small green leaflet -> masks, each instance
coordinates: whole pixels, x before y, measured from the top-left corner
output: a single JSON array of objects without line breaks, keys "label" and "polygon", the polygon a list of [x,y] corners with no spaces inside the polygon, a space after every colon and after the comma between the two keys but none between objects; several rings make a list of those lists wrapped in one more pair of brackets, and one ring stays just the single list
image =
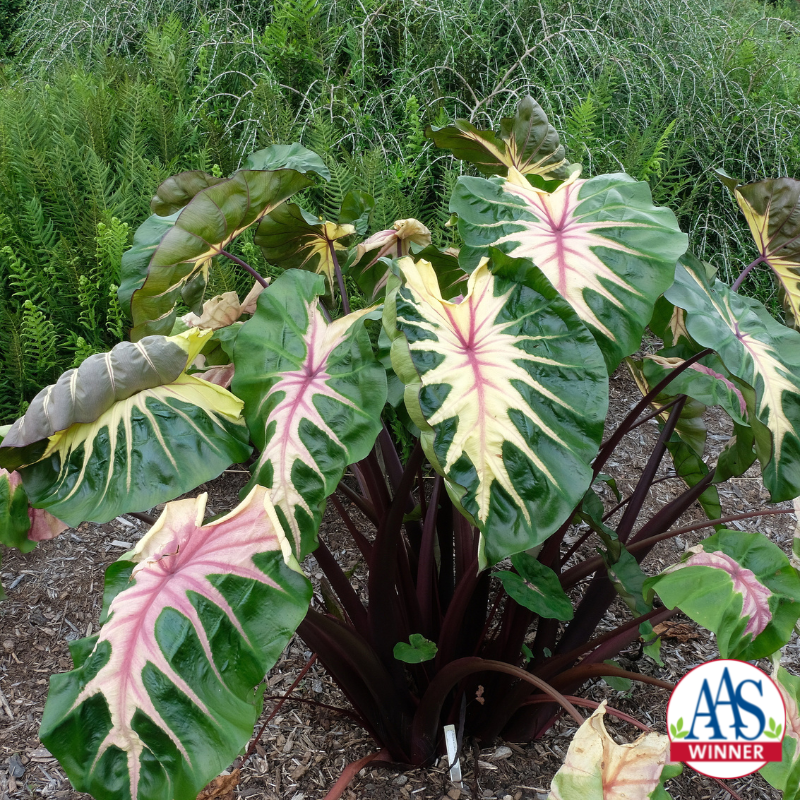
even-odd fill
[{"label": "small green leaflet", "polygon": [[399,642],[394,647],[393,654],[396,659],[409,664],[415,664],[420,663],[434,659],[438,650],[437,645],[430,641],[420,634],[410,634],[409,643]]},{"label": "small green leaflet", "polygon": [[566,621],[573,618],[573,608],[570,600],[563,590],[555,572],[538,561],[527,553],[518,553],[512,557],[512,563],[518,574],[508,571],[495,571],[494,576],[499,579],[508,595],[518,603],[541,617]]}]

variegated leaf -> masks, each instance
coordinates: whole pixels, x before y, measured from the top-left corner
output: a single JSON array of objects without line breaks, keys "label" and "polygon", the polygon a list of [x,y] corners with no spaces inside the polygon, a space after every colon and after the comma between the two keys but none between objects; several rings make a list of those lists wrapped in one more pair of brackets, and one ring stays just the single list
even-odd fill
[{"label": "variegated leaf", "polygon": [[773,671],[772,678],[777,685],[783,699],[786,711],[786,727],[782,745],[782,761],[769,763],[760,769],[760,773],[773,787],[783,792],[782,800],[800,800],[800,677],[791,673],[784,667],[780,665],[780,653],[773,655]]},{"label": "variegated leaf", "polygon": [[678,607],[692,619],[715,633],[721,658],[757,659],[773,653],[789,641],[795,623],[800,617],[800,577],[780,548],[760,533],[723,530],[687,551],[682,561],[646,582],[644,590],[654,589],[668,608]]},{"label": "variegated leaf", "polygon": [[538,103],[528,95],[520,101],[514,117],[501,119],[500,139],[491,131],[480,131],[467,120],[456,120],[453,125],[440,128],[427,128],[426,134],[438,147],[451,150],[455,157],[473,164],[484,174],[505,174],[512,167],[524,174],[540,176],[546,180],[567,178],[569,165],[557,132]]},{"label": "variegated leaf", "polygon": [[329,323],[324,319],[318,298],[325,292],[322,277],[293,269],[283,274],[260,296],[256,313],[244,326],[236,342],[233,390],[244,400],[246,418],[255,444],[262,452],[252,469],[253,481],[271,489],[272,498],[282,525],[300,559],[316,547],[316,537],[326,498],[334,491],[348,465],[367,456],[380,430],[380,415],[387,398],[385,370],[374,357],[362,319],[374,309],[362,309]]},{"label": "variegated leaf", "polygon": [[[691,336],[700,346],[713,348],[731,374],[754,389],[753,407],[748,409],[748,420],[754,427],[759,421],[770,434],[771,442],[756,435],[756,450],[761,463],[763,478],[774,502],[791,499],[800,494],[800,334],[776,322],[759,302],[736,294],[720,281],[710,282],[701,263],[688,255],[677,265],[674,284],[666,293],[666,298],[686,311],[686,327]],[[749,394],[743,390],[746,400]]]},{"label": "variegated leaf", "polygon": [[271,263],[287,268],[305,269],[325,276],[332,291],[335,281],[334,277],[336,252],[346,250],[340,240],[355,234],[355,227],[350,224],[341,224],[320,220],[293,203],[285,203],[264,217],[255,234],[254,241],[261,249],[265,259]]},{"label": "variegated leaf", "polygon": [[771,267],[781,290],[789,323],[800,327],[800,180],[789,178],[771,179],[745,184],[725,176],[728,185],[745,217],[758,249],[760,259]]},{"label": "variegated leaf", "polygon": [[198,192],[182,209],[167,217],[150,217],[135,234],[133,247],[123,255],[119,293],[120,304],[130,307],[133,323],[131,339],[135,341],[146,335],[170,333],[175,320],[177,303],[181,300],[195,313],[199,314],[212,260],[246,229],[260,221],[289,197],[310,185],[312,180],[294,170],[280,169],[274,171],[240,170],[231,177]]},{"label": "variegated leaf", "polygon": [[374,300],[384,295],[391,272],[383,259],[399,258],[410,254],[412,245],[420,250],[431,245],[431,235],[429,229],[416,219],[405,219],[395,221],[391,229],[377,232],[357,246],[353,262],[348,266],[348,270],[353,276],[361,289],[367,297]]},{"label": "variegated leaf", "polygon": [[75,788],[109,800],[193,800],[204,785],[229,764],[250,737],[261,708],[261,693],[254,690],[282,651],[307,611],[312,588],[301,572],[278,523],[267,491],[257,486],[238,507],[221,518],[203,525],[206,496],[167,504],[159,520],[135,548],[108,569],[106,581],[106,619],[99,635],[75,648],[84,655],[74,671],[53,677],[40,732],[41,740],[60,761]]},{"label": "variegated leaf", "polygon": [[570,178],[551,192],[531,185],[523,175],[511,168],[507,179],[459,178],[449,209],[458,214],[458,227],[464,241],[459,260],[466,269],[472,269],[492,245],[512,256],[531,259],[594,334],[611,373],[623,358],[639,349],[643,332],[652,315],[655,301],[672,282],[675,262],[686,251],[687,237],[680,231],[673,211],[653,206],[649,186],[624,174],[603,175],[585,180]]},{"label": "variegated leaf", "polygon": [[245,460],[250,452],[247,429],[241,417],[242,402],[226,390],[184,373],[212,332],[194,329],[174,337],[148,337],[137,343],[120,343],[109,353],[93,355],[34,398],[25,416],[14,424],[0,446],[0,465],[19,469],[31,504],[48,510],[73,527],[85,520],[103,523],[123,512],[143,510],[171,499],[220,474],[229,464]]},{"label": "variegated leaf", "polygon": [[669,740],[667,736],[656,733],[642,734],[635,742],[618,745],[605,729],[604,720],[606,701],[581,725],[570,744],[564,763],[553,779],[548,800],[647,800],[662,782],[662,774],[668,758]]},{"label": "variegated leaf", "polygon": [[434,467],[444,476],[450,495],[482,532],[481,556],[488,564],[541,543],[566,519],[592,481],[589,463],[597,451],[607,406],[607,380],[601,354],[578,317],[529,263],[508,258],[495,251],[494,274],[484,262],[471,274],[463,301],[444,301],[430,263],[403,258],[399,263],[405,282],[388,296],[383,322],[393,341],[391,354],[394,370],[406,385],[405,402],[412,420],[422,431],[423,448]]}]

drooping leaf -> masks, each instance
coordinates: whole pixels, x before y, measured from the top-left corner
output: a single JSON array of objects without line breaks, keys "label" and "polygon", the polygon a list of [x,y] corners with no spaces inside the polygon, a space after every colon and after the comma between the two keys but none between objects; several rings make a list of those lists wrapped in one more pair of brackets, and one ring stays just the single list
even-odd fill
[{"label": "drooping leaf", "polygon": [[437,645],[430,641],[420,634],[410,634],[409,643],[399,642],[394,646],[393,654],[396,659],[405,663],[414,664],[420,663],[434,659],[438,650]]},{"label": "drooping leaf", "polygon": [[508,571],[500,571],[493,573],[502,583],[507,594],[518,603],[541,617],[566,621],[573,618],[573,604],[563,590],[558,577],[553,570],[545,566],[527,553],[518,553],[512,557],[512,563],[518,574]]},{"label": "drooping leaf", "polygon": [[199,170],[183,172],[168,178],[160,184],[150,204],[152,213],[161,217],[167,217],[173,215],[187,205],[200,191],[223,181],[224,179]]},{"label": "drooping leaf", "polygon": [[319,155],[296,142],[289,145],[272,145],[248,156],[243,165],[244,170],[263,170],[272,171],[284,169],[290,169],[302,174],[313,173],[327,181],[331,178],[330,170]]},{"label": "drooping leaf", "polygon": [[718,458],[714,476],[714,483],[723,483],[731,477],[743,475],[750,467],[756,459],[756,453],[754,447],[754,432],[751,426],[741,426],[734,423],[734,433],[723,448]]},{"label": "drooping leaf", "polygon": [[[669,391],[672,395],[685,394],[707,406],[721,406],[738,425],[747,425],[747,412],[745,399],[740,389],[724,374],[726,370],[718,357],[713,354],[693,364],[670,383]],[[649,385],[653,387],[686,360],[682,358],[659,353],[647,356],[642,360],[643,373]]]},{"label": "drooping leaf", "polygon": [[[776,322],[757,301],[738,295],[718,280],[712,284],[707,279],[702,264],[688,255],[676,267],[675,282],[665,295],[675,305],[685,309],[688,332],[699,345],[715,349],[729,373],[755,389],[753,407],[748,409],[748,420],[755,430],[756,446],[765,485],[770,490],[772,502],[792,499],[800,493],[800,334]],[[757,421],[769,432],[771,440],[759,448]]]},{"label": "drooping leaf", "polygon": [[200,790],[230,763],[250,737],[261,709],[261,692],[253,690],[277,659],[306,613],[312,590],[292,556],[265,489],[257,486],[237,508],[216,521],[202,525],[207,495],[168,504],[156,524],[131,552],[109,569],[106,597],[108,615],[99,635],[79,652],[77,669],[53,677],[40,732],[41,740],[59,760],[76,790],[115,800],[194,800]]},{"label": "drooping leaf", "polygon": [[450,150],[456,158],[476,165],[482,173],[492,175],[505,175],[511,167],[526,175],[537,175],[547,180],[567,178],[569,162],[565,158],[564,148],[560,143],[558,132],[550,124],[544,111],[534,99],[528,96],[520,101],[514,117],[501,119],[501,130],[499,139],[492,131],[480,131],[467,120],[456,120],[453,125],[440,128],[427,128],[426,134],[438,147]]},{"label": "drooping leaf", "polygon": [[604,700],[599,708],[581,725],[570,744],[565,761],[553,779],[547,800],[647,800],[662,782],[661,777],[668,757],[669,741],[667,736],[656,733],[644,733],[632,743],[618,745],[607,732],[603,720],[606,704]]},{"label": "drooping leaf", "polygon": [[746,219],[762,260],[771,268],[780,287],[789,322],[796,326],[800,325],[800,180],[785,178],[771,179],[745,184],[726,176],[724,181],[733,194]]},{"label": "drooping leaf", "polygon": [[788,642],[794,625],[800,616],[800,577],[780,548],[760,533],[723,530],[688,550],[681,561],[645,583],[646,592],[653,588],[668,608],[678,607],[699,624],[715,633],[721,657],[751,660],[770,655]]},{"label": "drooping leaf", "polygon": [[492,245],[515,257],[530,258],[594,334],[611,373],[623,358],[639,349],[644,328],[651,319],[655,301],[672,282],[675,262],[686,250],[687,236],[681,233],[673,211],[653,206],[649,186],[624,174],[603,175],[586,180],[570,179],[551,192],[530,185],[524,176],[512,168],[507,179],[461,177],[454,192],[449,209],[458,214],[458,227],[465,244],[458,259],[464,268],[471,270]]},{"label": "drooping leaf", "polygon": [[264,217],[255,234],[254,243],[260,247],[265,259],[270,263],[286,268],[299,268],[325,275],[331,290],[336,282],[334,275],[336,252],[346,250],[340,240],[356,233],[352,224],[341,224],[320,220],[293,203],[285,203]]},{"label": "drooping leaf", "polygon": [[391,229],[377,232],[357,246],[353,261],[348,266],[348,272],[352,274],[361,289],[369,299],[375,300],[385,293],[389,277],[391,273],[384,259],[398,258],[409,255],[412,244],[419,250],[431,246],[431,235],[429,229],[416,219],[396,220]]},{"label": "drooping leaf", "polygon": [[149,337],[137,343],[120,343],[109,353],[93,355],[34,398],[25,416],[14,424],[0,447],[0,464],[10,469],[19,468],[31,504],[46,509],[72,527],[85,520],[103,523],[126,511],[140,511],[173,498],[220,474],[229,464],[245,460],[250,452],[247,429],[241,417],[242,402],[227,391],[183,372],[213,332],[195,329],[174,337]]},{"label": "drooping leaf", "polygon": [[255,315],[245,323],[236,343],[234,392],[244,400],[246,418],[254,442],[262,453],[252,469],[253,481],[269,487],[279,518],[299,558],[314,549],[325,500],[334,491],[348,465],[367,456],[380,429],[380,415],[387,398],[385,370],[374,357],[362,319],[374,309],[362,309],[327,324],[320,309],[319,298],[325,291],[322,277],[294,270],[282,274],[260,297]]},{"label": "drooping leaf", "polygon": [[783,800],[800,800],[800,677],[793,674],[780,664],[780,653],[773,656],[774,666],[772,676],[782,696],[786,711],[786,727],[782,750],[782,762],[770,762],[760,769],[760,773],[770,785],[783,792]]},{"label": "drooping leaf", "polygon": [[310,179],[291,168],[274,171],[240,170],[232,177],[198,192],[183,209],[168,217],[151,216],[136,233],[133,247],[123,255],[118,296],[121,304],[130,307],[133,324],[131,339],[135,341],[149,334],[169,334],[174,323],[177,303],[181,300],[195,313],[200,314],[212,259],[245,230],[260,221],[289,197],[312,184]]},{"label": "drooping leaf", "polygon": [[387,297],[383,323],[393,341],[391,356],[394,370],[406,385],[405,402],[413,422],[422,430],[422,443],[430,462],[444,477],[451,497],[482,531],[481,557],[491,564],[543,542],[568,516],[592,481],[589,464],[598,446],[607,402],[607,383],[601,355],[577,316],[540,275],[525,262],[508,259],[497,251],[493,274],[485,262],[471,274],[464,299],[459,303],[443,300],[433,268],[427,262],[404,259],[398,262],[406,282]]},{"label": "drooping leaf", "polygon": [[365,192],[357,190],[352,190],[346,194],[342,202],[338,221],[340,225],[353,225],[357,234],[363,236],[368,229],[370,215],[375,205],[375,198]]},{"label": "drooping leaf", "polygon": [[256,282],[246,297],[244,301],[240,302],[237,293],[233,291],[227,292],[209,299],[203,304],[202,313],[198,315],[190,312],[181,318],[182,323],[189,327],[195,327],[213,330],[218,330],[231,325],[239,320],[243,314],[254,314],[258,297],[265,287]]}]

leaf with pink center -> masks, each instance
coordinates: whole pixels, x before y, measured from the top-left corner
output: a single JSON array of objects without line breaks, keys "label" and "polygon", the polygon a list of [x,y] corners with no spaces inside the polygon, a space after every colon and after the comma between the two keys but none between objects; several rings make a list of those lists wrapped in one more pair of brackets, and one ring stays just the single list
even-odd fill
[{"label": "leaf with pink center", "polygon": [[623,358],[639,349],[643,332],[652,315],[655,302],[673,280],[675,262],[686,249],[687,241],[670,209],[654,207],[648,186],[623,174],[604,175],[584,180],[572,176],[551,191],[532,185],[525,176],[511,168],[507,179],[464,177],[458,181],[449,209],[458,215],[458,226],[465,244],[459,259],[464,268],[472,270],[491,245],[514,257],[530,259],[573,308],[594,335],[611,372]]},{"label": "leaf with pink center", "polygon": [[592,338],[575,313],[528,262],[510,259],[495,250],[492,268],[484,262],[471,274],[461,302],[443,299],[434,269],[427,261],[399,260],[404,283],[389,291],[383,323],[392,340],[391,357],[395,373],[405,384],[405,403],[412,421],[421,429],[421,442],[434,468],[445,477],[449,495],[482,531],[482,559],[491,564],[541,543],[568,517],[592,481],[589,464],[597,450],[607,406],[607,377],[602,357]]},{"label": "leaf with pink center", "polygon": [[306,613],[312,587],[299,570],[265,489],[257,486],[237,508],[219,519],[203,525],[206,496],[168,503],[158,521],[141,542],[106,572],[106,620],[98,636],[75,644],[76,670],[53,677],[40,733],[43,742],[61,763],[75,788],[104,798],[146,800],[190,800],[233,759],[250,737],[261,708],[260,691],[253,691],[276,660]]},{"label": "leaf with pink center", "polygon": [[233,390],[245,402],[245,415],[252,437],[261,454],[252,469],[253,481],[270,488],[277,513],[299,559],[313,549],[326,498],[334,491],[348,465],[367,456],[380,430],[380,417],[388,392],[384,367],[375,359],[363,321],[374,309],[361,309],[328,324],[322,312],[318,298],[326,291],[323,277],[292,269],[282,275],[260,295],[255,315],[243,326],[235,345]]},{"label": "leaf with pink center", "polygon": [[718,280],[709,279],[702,263],[687,254],[676,267],[675,282],[665,295],[670,302],[686,311],[686,326],[689,334],[699,346],[714,348],[729,375],[736,379],[748,406],[748,421],[753,426],[757,456],[761,464],[763,479],[773,502],[793,499],[800,494],[800,334],[777,322],[758,301],[738,294]]},{"label": "leaf with pink center", "polygon": [[715,633],[721,657],[751,660],[770,655],[788,642],[795,624],[800,616],[800,577],[780,548],[761,533],[722,530],[689,550],[681,562],[645,582],[645,592],[653,588],[667,607],[677,607],[694,620]]}]

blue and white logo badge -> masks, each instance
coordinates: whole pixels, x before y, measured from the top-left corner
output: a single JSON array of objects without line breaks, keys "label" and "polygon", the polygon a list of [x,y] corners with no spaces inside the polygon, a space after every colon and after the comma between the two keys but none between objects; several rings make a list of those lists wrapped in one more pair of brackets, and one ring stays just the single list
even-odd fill
[{"label": "blue and white logo badge", "polygon": [[785,706],[779,689],[768,675],[747,662],[720,659],[703,664],[689,672],[677,685],[672,694],[667,710],[667,723],[670,742],[670,761],[683,762],[699,772],[715,778],[737,778],[753,773],[770,761],[781,761],[786,722]]}]

